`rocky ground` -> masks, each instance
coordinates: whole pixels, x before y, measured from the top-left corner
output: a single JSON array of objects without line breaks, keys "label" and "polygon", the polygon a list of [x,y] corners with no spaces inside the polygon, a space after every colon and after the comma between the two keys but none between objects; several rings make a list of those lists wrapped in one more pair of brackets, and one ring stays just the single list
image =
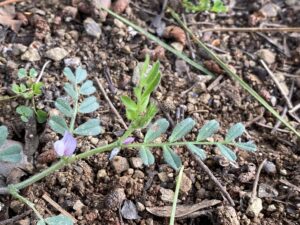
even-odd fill
[{"label": "rocky ground", "polygon": [[[21,13],[15,18],[22,23],[20,28],[10,24],[10,28],[0,25],[0,96],[11,96],[10,86],[17,81],[18,67],[34,68],[39,72],[47,62],[41,81],[46,84],[36,106],[50,114],[55,114],[54,103],[57,97],[65,96],[63,88],[65,80],[62,71],[65,66],[76,67],[81,65],[87,69],[90,79],[99,79],[110,99],[128,125],[120,99],[121,95],[131,95],[135,82],[134,69],[139,61],[143,61],[146,54],[150,54],[153,60],[161,60],[162,82],[152,97],[161,108],[156,118],[165,117],[174,125],[183,118],[190,117],[197,121],[196,128],[189,138],[193,138],[198,130],[207,120],[217,119],[221,125],[220,138],[233,123],[242,122],[247,128],[245,139],[253,139],[258,146],[257,153],[238,151],[238,161],[233,164],[225,160],[216,149],[207,147],[208,158],[204,162],[234,200],[235,206],[231,207],[215,184],[184,147],[175,149],[185,165],[184,180],[179,197],[179,205],[198,205],[202,203],[209,206],[198,210],[183,207],[184,216],[177,219],[177,224],[300,224],[300,151],[296,136],[282,125],[272,132],[277,120],[248,93],[226,75],[205,53],[189,40],[169,14],[163,15],[162,20],[167,26],[153,26],[153,19],[162,9],[162,1],[131,1],[128,5],[126,0],[114,2],[112,8],[127,18],[203,64],[217,76],[211,79],[119,21],[93,7],[89,1],[66,1],[50,0],[21,2],[6,11],[13,16],[13,9]],[[170,206],[174,193],[176,172],[163,162],[161,149],[155,149],[156,164],[150,167],[144,167],[136,151],[124,150],[110,162],[107,154],[100,154],[78,162],[52,174],[41,181],[25,189],[20,193],[35,203],[37,208],[45,217],[59,214],[61,209],[71,214],[78,224],[168,224],[168,218],[161,214],[165,206]],[[207,13],[187,13],[173,0],[168,4],[186,18],[186,22],[196,35],[212,49],[281,114],[288,105],[282,94],[291,95],[290,101],[294,107],[299,104],[300,70],[300,35],[295,32],[239,32],[216,31],[220,27],[259,27],[263,28],[296,27],[300,25],[300,6],[297,1],[287,0],[225,1],[230,11],[221,14]],[[36,128],[37,148],[25,152],[33,159],[31,167],[0,178],[0,187],[8,182],[17,182],[47,167],[57,160],[53,150],[53,143],[60,138],[44,123]],[[124,126],[112,112],[101,91],[97,93],[101,108],[90,117],[99,117],[105,133],[97,137],[79,139],[78,152],[85,152],[92,148],[110,143],[122,134]],[[0,199],[0,224],[14,224],[23,225],[36,223],[36,217],[26,206],[9,196],[2,195]],[[25,135],[29,128],[19,118],[15,111],[16,106],[23,103],[23,99],[13,99],[0,102],[0,124],[8,125],[11,138],[30,146]],[[262,210],[256,205],[251,214],[247,209],[258,168],[264,159],[268,160],[260,173],[257,196],[262,200]],[[262,58],[280,82],[278,87],[261,63]],[[296,113],[287,116],[291,124],[299,131],[299,120]],[[24,215],[12,223],[3,223],[17,215]],[[126,203],[131,215],[120,211]],[[135,135],[137,141],[142,140],[143,131]],[[87,119],[79,117],[78,122]]]}]

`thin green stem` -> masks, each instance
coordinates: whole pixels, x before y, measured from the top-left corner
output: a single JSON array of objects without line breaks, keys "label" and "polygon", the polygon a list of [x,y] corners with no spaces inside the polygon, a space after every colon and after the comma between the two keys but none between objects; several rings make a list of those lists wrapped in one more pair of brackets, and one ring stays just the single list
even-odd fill
[{"label": "thin green stem", "polygon": [[78,88],[76,84],[74,84],[74,87],[77,94],[76,99],[74,104],[74,108],[73,111],[74,109],[73,115],[71,119],[70,126],[70,132],[73,133],[75,124],[76,118],[78,111],[78,103],[79,97]]},{"label": "thin green stem", "polygon": [[130,148],[139,148],[143,146],[144,147],[155,147],[172,146],[184,146],[188,144],[201,145],[214,145],[218,144],[231,145],[235,145],[235,143],[231,142],[224,141],[216,142],[210,142],[194,141],[188,142],[190,141],[185,141],[181,142],[177,142],[155,143],[135,143],[126,145],[124,144],[121,145],[122,149],[123,147]]},{"label": "thin green stem", "polygon": [[35,207],[34,203],[33,203],[24,197],[19,194],[17,189],[12,185],[8,187],[9,191],[10,194],[17,199],[22,202],[23,202],[31,208],[35,213],[39,219],[40,220],[44,222],[45,224],[45,222],[43,218],[36,208]]},{"label": "thin green stem", "polygon": [[14,95],[16,96],[2,97],[1,96],[0,101],[4,101],[16,98],[20,96],[21,95]]},{"label": "thin green stem", "polygon": [[175,191],[173,201],[171,214],[170,219],[169,225],[174,225],[175,221],[175,217],[176,213],[177,204],[179,193],[180,188],[182,181],[184,166],[182,166],[180,170],[177,178]]},{"label": "thin green stem", "polygon": [[202,42],[196,37],[193,33],[184,23],[176,12],[171,9],[168,9],[171,13],[173,17],[183,28],[191,37],[196,44],[201,48],[216,62],[217,62],[220,67],[224,69],[229,76],[234,80],[238,81],[241,86],[249,93],[262,105],[270,112],[287,127],[292,131],[300,138],[300,134],[289,122],[279,115],[280,114],[276,111],[254,90],[241,78],[225,63],[212,51]]}]

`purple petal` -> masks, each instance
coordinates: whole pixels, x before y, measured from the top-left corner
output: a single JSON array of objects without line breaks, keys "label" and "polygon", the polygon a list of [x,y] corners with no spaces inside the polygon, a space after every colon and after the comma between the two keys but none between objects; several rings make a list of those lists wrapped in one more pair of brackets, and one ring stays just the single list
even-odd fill
[{"label": "purple petal", "polygon": [[123,141],[123,144],[127,145],[128,144],[132,144],[130,143],[134,142],[135,138],[133,137],[129,137]]},{"label": "purple petal", "polygon": [[76,139],[72,136],[72,134],[66,131],[62,140],[63,141],[65,146],[64,149],[64,156],[71,156],[74,152],[76,148],[77,143]]},{"label": "purple petal", "polygon": [[55,152],[56,152],[58,156],[63,156],[64,154],[65,146],[63,141],[61,140],[59,140],[55,142],[54,145]]}]

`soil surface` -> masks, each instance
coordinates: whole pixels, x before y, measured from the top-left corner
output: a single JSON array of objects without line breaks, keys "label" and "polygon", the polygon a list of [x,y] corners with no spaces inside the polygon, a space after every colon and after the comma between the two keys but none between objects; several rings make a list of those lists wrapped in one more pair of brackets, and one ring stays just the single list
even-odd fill
[{"label": "soil surface", "polygon": [[[23,24],[17,33],[0,24],[0,96],[14,96],[10,89],[13,83],[18,83],[17,72],[20,67],[30,68],[34,67],[39,73],[48,60],[41,81],[45,84],[42,95],[36,100],[38,108],[43,109],[51,115],[57,113],[53,102],[59,97],[66,96],[63,87],[66,80],[62,72],[65,65],[74,68],[80,65],[87,69],[89,77],[97,88],[96,77],[100,80],[108,96],[127,124],[124,107],[119,100],[121,95],[131,95],[135,82],[134,69],[145,57],[148,52],[153,60],[161,60],[162,83],[152,96],[161,109],[155,118],[165,117],[174,125],[183,118],[191,117],[198,123],[186,140],[194,140],[198,130],[207,120],[216,119],[221,123],[221,131],[213,137],[220,140],[231,125],[240,121],[247,126],[247,133],[241,139],[256,141],[258,152],[237,151],[238,158],[235,163],[228,162],[216,148],[204,147],[209,157],[204,162],[234,200],[235,206],[231,206],[215,184],[188,151],[182,147],[174,149],[180,156],[184,165],[184,180],[179,197],[179,205],[192,205],[214,199],[215,204],[178,218],[175,224],[236,224],[293,225],[300,224],[300,156],[299,143],[295,135],[282,125],[274,129],[277,120],[247,92],[227,75],[199,48],[189,40],[169,14],[165,13],[157,27],[153,26],[153,19],[161,12],[163,1],[132,1],[127,5],[127,0],[120,1],[121,7],[113,1],[115,11],[119,10],[122,15],[165,41],[203,64],[217,76],[212,78],[207,76],[119,21],[93,7],[91,1],[67,1],[51,0],[19,2],[15,6],[15,11],[22,13]],[[163,162],[161,149],[152,149],[156,159],[155,165],[146,168],[142,165],[137,151],[124,149],[110,162],[108,153],[96,155],[66,167],[21,191],[22,195],[34,202],[40,213],[45,217],[61,214],[59,206],[81,225],[100,224],[144,224],[149,225],[168,224],[169,217],[158,216],[163,208],[152,208],[172,205],[172,199],[177,173]],[[280,88],[285,90],[293,106],[300,103],[300,34],[291,32],[268,32],[260,31],[250,32],[216,31],[221,27],[259,27],[263,28],[296,27],[300,25],[300,6],[297,0],[278,0],[224,1],[229,9],[227,13],[218,14],[207,12],[185,12],[176,0],[168,2],[180,15],[184,15],[187,24],[199,38],[212,49],[281,114],[289,108]],[[10,138],[25,143],[31,167],[0,177],[0,186],[25,179],[50,165],[57,160],[52,144],[60,138],[47,124],[38,124],[35,130],[39,141],[37,149],[31,146],[32,141],[25,134],[32,128],[22,122],[15,111],[17,106],[25,102],[21,99],[13,99],[0,102],[0,123],[9,127]],[[96,94],[100,104],[100,109],[88,116],[100,118],[104,133],[96,137],[79,138],[77,153],[110,143],[118,138],[125,130],[124,126],[111,110],[100,89]],[[18,215],[24,216],[7,224],[36,224],[37,218],[25,205],[7,195],[1,195],[0,200],[0,224]],[[258,183],[258,198],[262,200],[262,210],[258,205],[253,204],[253,212],[249,212],[250,198],[258,168],[264,159],[268,160],[261,171]],[[299,119],[296,111],[293,115],[287,114],[287,119],[299,131]],[[278,87],[259,60],[264,61],[280,82]],[[120,211],[125,204],[134,203],[131,209],[134,219],[125,219],[132,216]],[[145,129],[135,135],[136,141],[142,141]],[[162,34],[170,26],[176,26],[171,34]],[[88,117],[78,117],[78,123],[85,121]],[[93,23],[97,23],[101,29],[94,28]],[[57,48],[53,55],[48,51]],[[183,208],[184,213],[190,209]]]}]

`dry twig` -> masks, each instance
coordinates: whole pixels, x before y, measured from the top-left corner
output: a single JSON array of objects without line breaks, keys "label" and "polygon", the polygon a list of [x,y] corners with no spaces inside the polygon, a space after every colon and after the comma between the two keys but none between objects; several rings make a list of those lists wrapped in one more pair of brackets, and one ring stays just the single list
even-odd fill
[{"label": "dry twig", "polygon": [[24,217],[29,216],[32,211],[33,210],[28,210],[21,214],[13,217],[12,218],[1,221],[0,220],[0,225],[8,225],[15,224],[15,222],[23,218]]},{"label": "dry twig", "polygon": [[109,105],[115,115],[116,115],[120,122],[127,131],[128,127],[121,116],[116,109],[110,100],[108,96],[99,79],[97,78],[95,78],[95,79],[100,90],[104,96],[105,99]]},{"label": "dry twig", "polygon": [[252,192],[250,202],[255,198],[257,197],[257,188],[260,175],[262,169],[264,165],[267,160],[268,159],[264,159],[263,161],[258,168],[255,179]]}]

